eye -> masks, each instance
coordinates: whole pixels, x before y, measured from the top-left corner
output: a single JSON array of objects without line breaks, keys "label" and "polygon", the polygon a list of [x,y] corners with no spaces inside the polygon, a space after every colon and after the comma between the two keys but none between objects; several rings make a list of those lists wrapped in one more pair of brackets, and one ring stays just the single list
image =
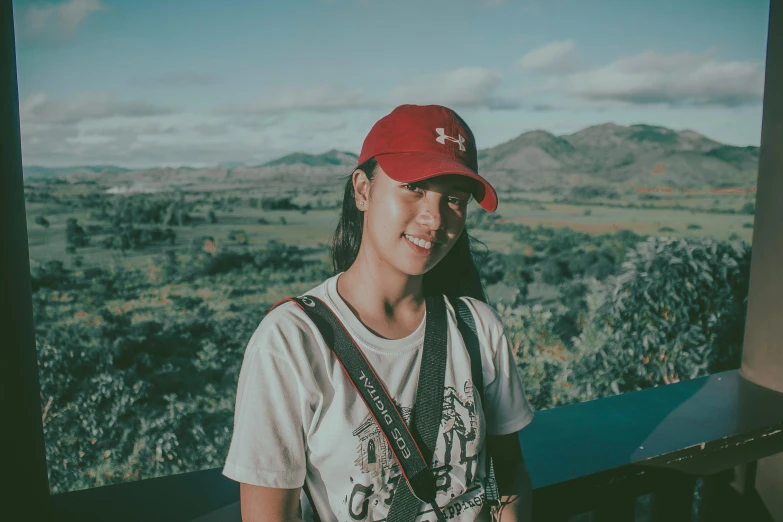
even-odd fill
[{"label": "eye", "polygon": [[410,191],[414,192],[418,191],[420,187],[417,184],[413,183],[410,183],[402,185],[402,187]]},{"label": "eye", "polygon": [[462,199],[455,197],[450,197],[449,199],[449,203],[454,205],[458,208],[460,209],[464,209],[467,203],[467,202],[462,200]]}]

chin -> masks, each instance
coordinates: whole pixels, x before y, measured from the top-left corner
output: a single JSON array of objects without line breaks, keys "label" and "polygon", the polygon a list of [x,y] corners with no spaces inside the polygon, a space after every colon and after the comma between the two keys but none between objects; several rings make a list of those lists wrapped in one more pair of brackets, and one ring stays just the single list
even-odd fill
[{"label": "chin", "polygon": [[[410,257],[410,253],[407,246],[403,246],[402,251],[396,259],[386,258],[387,263],[400,272],[409,276],[422,276],[431,270],[441,261],[445,254],[437,256],[435,259],[431,258],[424,260],[419,260]],[[408,241],[404,239],[402,241]]]},{"label": "chin", "polygon": [[417,265],[413,263],[411,263],[404,267],[400,267],[402,272],[407,274],[411,276],[422,276],[430,271],[437,265],[440,260],[433,262],[428,262],[422,265],[422,264]]},{"label": "chin", "polygon": [[430,268],[426,267],[402,266],[397,268],[402,273],[412,277],[419,276],[423,276],[427,272],[428,272]]}]

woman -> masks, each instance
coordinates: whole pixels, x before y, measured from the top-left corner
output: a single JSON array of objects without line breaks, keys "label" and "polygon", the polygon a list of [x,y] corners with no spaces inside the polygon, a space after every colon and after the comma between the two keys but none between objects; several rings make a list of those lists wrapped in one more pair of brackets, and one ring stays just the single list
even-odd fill
[{"label": "woman", "polygon": [[[342,212],[332,245],[332,258],[337,274],[306,293],[322,300],[338,316],[408,422],[415,401],[424,335],[427,296],[464,296],[475,320],[482,353],[484,388],[483,407],[472,387],[470,360],[456,322],[454,309],[447,303],[448,332],[443,414],[431,468],[436,477],[436,502],[445,518],[462,522],[491,519],[485,499],[487,451],[492,454],[501,498],[500,521],[530,520],[531,485],[518,444],[517,432],[533,418],[500,318],[486,303],[477,270],[472,260],[465,221],[471,195],[488,212],[497,209],[497,195],[489,183],[477,174],[477,151],[472,132],[457,114],[446,107],[403,105],[377,122],[365,139],[358,163],[346,186]],[[295,303],[286,302],[270,310],[248,343],[238,385],[233,437],[223,473],[240,484],[243,521],[286,521],[310,518],[312,506],[322,521],[376,521],[386,519],[396,486],[406,487],[398,464],[366,407],[312,321]],[[423,502],[416,520],[435,521],[434,511]],[[309,500],[302,493],[302,485],[308,486]]]}]

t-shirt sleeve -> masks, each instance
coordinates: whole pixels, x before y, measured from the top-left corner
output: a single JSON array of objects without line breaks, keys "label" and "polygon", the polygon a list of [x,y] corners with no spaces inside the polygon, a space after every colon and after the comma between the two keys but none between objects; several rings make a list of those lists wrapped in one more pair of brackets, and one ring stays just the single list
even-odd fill
[{"label": "t-shirt sleeve", "polygon": [[484,381],[484,412],[487,423],[487,434],[492,435],[504,435],[517,432],[526,426],[533,420],[534,412],[527,398],[522,380],[516,365],[511,347],[503,325],[495,310],[485,303],[475,300],[471,300],[477,320],[477,326],[484,335],[479,334],[480,340],[486,335],[486,340],[482,344],[482,361]]},{"label": "t-shirt sleeve", "polygon": [[[292,340],[291,329],[296,327],[289,314],[278,313],[282,305],[263,320],[251,338],[246,349],[240,373],[237,390],[232,438],[223,471],[226,477],[239,482],[261,486],[290,489],[302,486],[306,475],[305,432],[300,386],[301,379],[287,354]],[[290,320],[286,326],[286,314]]]}]

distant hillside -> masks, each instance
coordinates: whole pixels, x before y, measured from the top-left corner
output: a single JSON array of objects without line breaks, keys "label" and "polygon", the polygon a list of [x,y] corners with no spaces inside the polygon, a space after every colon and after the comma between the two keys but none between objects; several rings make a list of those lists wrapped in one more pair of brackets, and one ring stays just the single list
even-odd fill
[{"label": "distant hillside", "polygon": [[759,152],[758,147],[736,147],[722,144],[693,131],[676,131],[662,127],[646,125],[623,126],[609,123],[590,127],[572,134],[559,136],[543,131],[531,131],[500,145],[479,152],[479,164],[481,173],[497,183],[500,188],[514,188],[532,190],[557,190],[564,192],[573,187],[586,185],[609,186],[618,193],[639,188],[662,188],[683,189],[743,187],[748,188],[755,186]]},{"label": "distant hillside", "polygon": [[23,177],[32,179],[35,178],[41,178],[65,176],[84,174],[118,174],[131,172],[131,169],[113,166],[85,166],[63,167],[57,167],[23,166]]},{"label": "distant hillside", "polygon": [[344,166],[355,166],[358,156],[349,152],[344,152],[333,149],[319,155],[314,155],[303,153],[294,153],[264,164],[263,166],[269,167],[300,164],[313,167],[346,165]]}]

